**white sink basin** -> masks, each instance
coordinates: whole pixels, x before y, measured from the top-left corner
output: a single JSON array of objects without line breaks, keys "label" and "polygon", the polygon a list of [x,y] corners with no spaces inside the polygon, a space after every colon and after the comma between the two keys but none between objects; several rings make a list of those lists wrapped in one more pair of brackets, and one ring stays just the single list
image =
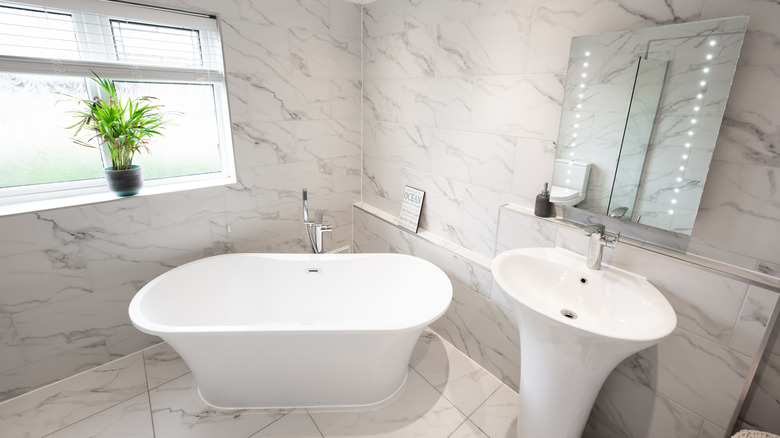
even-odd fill
[{"label": "white sink basin", "polygon": [[515,312],[520,332],[521,352],[520,398],[518,418],[518,438],[544,437],[549,438],[579,438],[600,388],[614,367],[627,357],[658,342],[673,331],[676,325],[676,314],[664,296],[643,277],[606,265],[599,270],[587,269],[585,257],[559,248],[528,248],[508,251],[498,255],[492,263],[492,274]]},{"label": "white sink basin", "polygon": [[[657,341],[670,334],[676,325],[676,314],[664,296],[643,277],[606,265],[599,270],[588,269],[585,265],[585,258],[569,251],[558,248],[527,248],[504,252],[495,258],[492,267],[494,277],[509,299],[561,324],[599,336],[630,341]],[[573,312],[577,318],[564,316]]]}]

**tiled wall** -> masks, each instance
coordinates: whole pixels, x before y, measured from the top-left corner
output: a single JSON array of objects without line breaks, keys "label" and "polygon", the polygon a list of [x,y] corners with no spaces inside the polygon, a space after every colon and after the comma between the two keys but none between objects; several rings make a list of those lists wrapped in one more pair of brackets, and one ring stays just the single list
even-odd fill
[{"label": "tiled wall", "polygon": [[359,199],[361,154],[360,7],[342,0],[249,2],[243,1],[154,0],[146,3],[219,14],[222,28],[239,184],[151,197],[137,197],[100,204],[12,216],[0,218],[0,401],[138,350],[156,340],[133,329],[126,313],[129,302],[136,291],[148,280],[177,265],[212,254],[239,251],[301,252],[306,250],[300,213],[300,188],[307,187],[310,192],[310,210],[324,210],[325,218],[337,228],[325,243],[328,250],[351,242],[351,204]]},{"label": "tiled wall", "polygon": [[743,409],[739,418],[759,430],[769,431],[776,434],[780,434],[780,385],[780,339],[777,323],[758,368],[756,376],[747,395]]},{"label": "tiled wall", "polygon": [[[769,319],[778,301],[778,294],[696,268],[686,264],[625,245],[618,245],[616,249],[606,251],[604,261],[647,277],[671,302],[678,316],[678,326],[674,333],[660,343],[624,361],[608,379],[598,398],[588,424],[585,437],[726,437],[738,410],[742,395],[749,385],[753,366],[758,362]],[[498,287],[493,283],[489,268],[477,258],[459,255],[427,240],[411,234],[374,215],[369,207],[355,209],[355,249],[362,252],[396,252],[413,254],[436,263],[450,275],[454,288],[454,301],[446,315],[432,325],[433,329],[509,385],[518,388],[520,349],[515,320]],[[587,251],[588,238],[580,232],[534,217],[530,211],[501,208],[496,253],[513,248],[559,246],[582,254]]]},{"label": "tiled wall", "polygon": [[[364,77],[364,120],[363,201],[391,215],[397,215],[404,184],[427,192],[421,226],[434,234],[490,258],[496,242],[499,205],[509,202],[528,206],[551,173],[571,36],[739,15],[751,16],[713,161],[688,250],[706,256],[777,275],[780,269],[780,161],[775,146],[778,134],[774,125],[780,113],[780,31],[775,24],[780,20],[780,4],[763,0],[685,0],[663,1],[623,0],[380,0],[364,7],[363,55]],[[759,383],[775,375],[767,397],[780,400],[777,353],[759,371]],[[727,348],[718,329],[701,327],[696,334]],[[739,313],[742,298],[731,298],[730,317]],[[484,344],[472,343],[468,351],[476,357],[482,355]],[[467,295],[493,310],[484,293]],[[706,299],[706,289],[691,289],[685,292]],[[504,356],[488,354],[497,361],[505,360]]]},{"label": "tiled wall", "polygon": [[[764,0],[379,0],[364,8],[361,48],[360,8],[343,0],[146,0],[150,4],[221,14],[239,179],[238,185],[0,218],[0,400],[139,349],[154,341],[132,329],[126,315],[127,302],[142,284],[169,268],[205,255],[233,251],[302,251],[305,247],[299,219],[299,189],[310,188],[313,208],[322,209],[337,229],[330,244],[332,248],[351,242],[352,203],[359,198],[395,216],[405,183],[427,192],[423,226],[435,235],[473,251],[477,257],[463,257],[390,226],[371,215],[355,212],[355,244],[363,251],[411,252],[434,260],[454,278],[456,294],[452,310],[433,327],[506,382],[517,385],[519,350],[513,319],[503,305],[485,264],[472,261],[495,254],[500,205],[509,202],[528,205],[551,172],[571,36],[749,13],[751,19],[719,143],[693,235],[691,250],[774,274],[780,273],[780,192],[774,116],[780,114],[780,47],[776,23],[780,18],[780,5]],[[724,406],[704,403],[705,409],[675,392],[675,370],[653,365],[655,357],[641,357],[651,365],[617,372],[599,402],[631,406],[622,397],[652,405],[658,418],[620,426],[624,412],[606,407],[595,413],[590,426],[618,436],[679,436],[675,431],[648,428],[650,424],[677,427],[692,434],[698,424],[702,436],[722,435]],[[753,305],[756,292],[710,279],[727,305],[714,307],[708,291],[671,283],[670,300],[684,317],[665,355],[676,355],[687,346],[700,345],[737,374],[726,387],[713,388],[720,400],[730,400],[752,352],[739,342],[740,324],[754,327],[762,321],[735,321],[743,303]],[[750,393],[757,407],[780,399],[780,346],[759,369],[761,388]],[[539,243],[566,240],[565,234],[531,222],[531,239]],[[362,55],[364,80],[361,103],[360,59]],[[361,129],[365,146],[361,181]]]}]

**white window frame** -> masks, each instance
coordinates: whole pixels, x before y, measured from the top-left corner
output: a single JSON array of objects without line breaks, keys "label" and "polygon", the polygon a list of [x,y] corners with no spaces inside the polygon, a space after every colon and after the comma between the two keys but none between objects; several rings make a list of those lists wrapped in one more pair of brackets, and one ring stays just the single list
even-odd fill
[{"label": "white window frame", "polygon": [[[130,66],[114,61],[113,53],[106,51],[105,60],[68,60],[57,66],[58,72],[53,71],[51,59],[0,55],[0,72],[44,74],[59,76],[91,77],[93,70],[102,77],[124,82],[194,83],[211,85],[214,91],[222,170],[217,173],[212,173],[145,180],[143,189],[136,197],[237,183],[228,100],[228,94],[224,71],[224,59],[220,70],[209,68],[190,68],[144,65]],[[53,12],[64,12],[75,17],[74,11],[102,15],[100,25],[110,29],[109,21],[113,18],[152,24],[202,30],[210,26],[209,35],[200,32],[200,38],[219,38],[218,20],[198,14],[118,3],[89,0],[19,0],[18,7],[44,7]],[[0,216],[108,201],[119,198],[107,189],[104,178],[0,188]],[[108,44],[104,44],[112,35],[101,32],[101,39],[94,46],[113,47],[113,40]],[[204,58],[208,57],[209,44],[201,44]],[[94,41],[80,41],[79,47],[91,46]],[[97,92],[97,86],[88,81],[90,93]],[[16,6],[14,0],[2,2]],[[79,17],[79,22],[86,21]]]}]

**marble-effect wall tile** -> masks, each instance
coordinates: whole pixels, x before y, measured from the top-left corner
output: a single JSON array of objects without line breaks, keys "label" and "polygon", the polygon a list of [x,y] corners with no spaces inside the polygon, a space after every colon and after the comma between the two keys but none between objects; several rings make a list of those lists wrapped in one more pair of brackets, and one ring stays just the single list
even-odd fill
[{"label": "marble-effect wall tile", "polygon": [[[364,6],[364,152],[361,201],[397,216],[403,185],[420,185],[429,196],[422,220],[423,228],[447,240],[491,257],[498,251],[528,245],[557,245],[583,254],[588,240],[574,229],[546,229],[532,221],[517,225],[531,228],[528,233],[506,231],[504,227],[515,219],[492,211],[507,202],[528,206],[550,176],[560,116],[567,117],[562,91],[572,37],[745,14],[751,15],[740,65],[715,156],[697,220],[690,240],[657,233],[648,225],[625,227],[607,221],[607,227],[631,236],[662,241],[666,245],[754,269],[772,272],[780,260],[774,252],[776,187],[772,150],[771,115],[776,113],[773,103],[763,97],[775,93],[778,31],[770,25],[780,8],[761,0],[738,2],[715,0],[645,2],[637,0],[539,1],[482,0],[477,2],[388,0]],[[732,354],[736,370],[752,360],[768,305],[742,283],[718,277],[653,256],[636,255],[619,248],[605,251],[605,261],[640,270],[668,296],[678,314],[681,329],[716,353],[704,359],[717,362]],[[440,170],[437,152],[426,139],[426,127],[450,130],[446,143],[456,155],[470,145],[475,133],[513,138],[517,144],[510,192],[490,178],[476,172],[478,166],[449,163]],[[664,413],[649,422],[686,417],[665,403],[670,400],[700,419],[672,431],[651,426],[654,435],[698,436],[726,426],[689,407],[699,402],[656,394]],[[669,216],[663,187],[657,187],[644,201],[655,210],[644,219],[655,224],[666,223],[681,231],[690,230],[694,211]],[[355,234],[362,236],[356,245],[370,250],[397,251],[415,247],[407,238],[391,244],[373,235],[380,226],[370,223]],[[594,155],[608,146],[610,132],[589,132],[592,140],[577,152]],[[500,292],[493,287],[477,296],[487,300],[475,308],[506,308]],[[603,109],[605,94],[594,92],[587,99],[591,109]],[[447,101],[438,84],[470,84],[472,88],[449,86],[453,100]],[[607,173],[592,176],[593,185],[612,185]],[[615,429],[605,421],[595,423],[609,437]],[[664,101],[662,105],[679,112],[680,102]],[[635,424],[628,428],[641,437],[643,428]],[[689,169],[701,179],[708,169]],[[669,148],[658,152],[669,158],[676,153]],[[672,145],[680,139],[673,136],[662,140]],[[733,387],[719,395],[732,398]],[[665,122],[680,127],[680,119]],[[688,195],[702,190],[692,185]],[[605,206],[608,199],[593,199]],[[604,62],[618,62],[608,55]],[[696,349],[693,341],[684,348]],[[480,201],[465,202],[469,196]],[[732,376],[735,387],[740,378]]]},{"label": "marble-effect wall tile", "polygon": [[490,300],[492,277],[487,270],[444,249],[420,239],[359,209],[355,209],[355,248],[357,252],[372,251],[411,254],[428,260],[440,267],[452,280],[454,292],[453,301],[446,314],[430,326],[434,331],[507,384],[517,387],[519,376],[519,336],[511,313]]},{"label": "marble-effect wall tile", "polygon": [[216,254],[239,251],[270,251],[307,252],[300,210],[300,189],[309,185],[315,205],[336,228],[326,241],[326,251],[351,244],[351,204],[359,199],[362,145],[361,6],[339,0],[269,2],[182,0],[146,0],[146,4],[219,16],[224,52],[232,132],[239,184],[151,196],[118,199],[110,202],[17,215],[0,218],[0,376],[0,401],[140,350],[159,341],[138,331],[129,324],[126,309],[133,292],[156,276],[189,261]]},{"label": "marble-effect wall tile", "polygon": [[631,380],[619,372],[613,372],[607,379],[598,396],[589,421],[592,424],[596,423],[598,428],[603,427],[616,437],[663,437],[668,436],[697,438],[704,420],[699,416],[650,389]]},{"label": "marble-effect wall tile", "polygon": [[763,339],[768,336],[772,329],[770,322],[776,311],[778,300],[778,293],[755,286],[750,286],[728,346],[733,350],[751,357],[760,356],[762,352],[760,349]]},{"label": "marble-effect wall tile", "polygon": [[752,362],[751,358],[732,351],[720,345],[678,329],[675,333],[657,345],[637,354],[619,366],[618,370],[634,380],[650,387],[666,397],[686,407],[698,415],[725,429],[739,403],[739,399],[745,387]]},{"label": "marble-effect wall tile", "polygon": [[767,352],[764,356],[757,371],[757,378],[751,386],[741,413],[740,418],[749,424],[761,430],[772,432],[780,431],[780,419],[777,415],[777,407],[780,403],[780,358],[780,354],[776,354]]}]

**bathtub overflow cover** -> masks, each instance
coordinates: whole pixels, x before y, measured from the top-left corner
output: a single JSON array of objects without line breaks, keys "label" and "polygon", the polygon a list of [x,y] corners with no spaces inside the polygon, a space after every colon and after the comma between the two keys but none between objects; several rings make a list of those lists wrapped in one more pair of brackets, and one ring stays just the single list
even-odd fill
[{"label": "bathtub overflow cover", "polygon": [[565,317],[571,319],[577,319],[577,315],[575,312],[568,309],[563,309],[559,312]]}]

